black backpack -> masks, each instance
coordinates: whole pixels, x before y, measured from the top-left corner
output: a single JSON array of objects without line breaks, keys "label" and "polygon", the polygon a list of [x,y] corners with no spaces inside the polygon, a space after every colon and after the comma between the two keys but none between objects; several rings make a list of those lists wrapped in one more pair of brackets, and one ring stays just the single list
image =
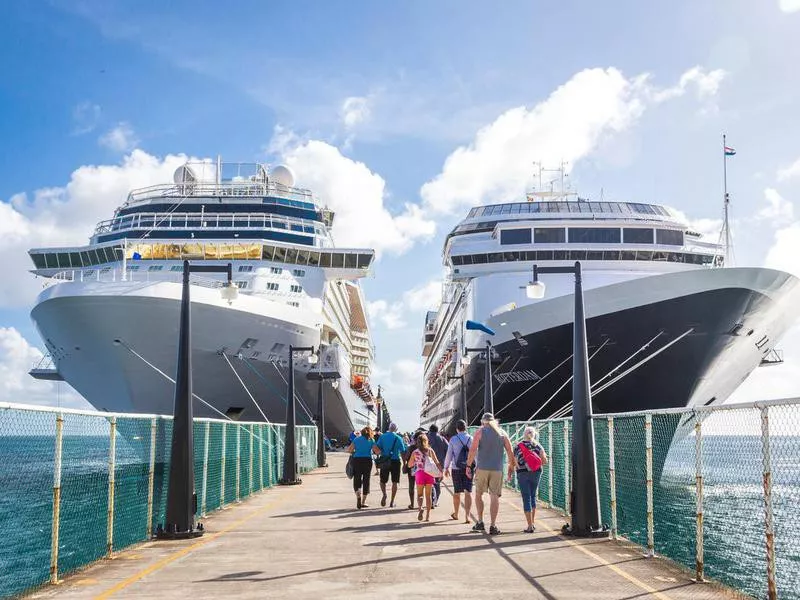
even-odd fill
[{"label": "black backpack", "polygon": [[467,466],[467,462],[469,451],[469,446],[465,445],[460,437],[456,436],[457,441],[461,444],[461,448],[458,453],[455,462],[455,469],[460,470],[466,470]]}]

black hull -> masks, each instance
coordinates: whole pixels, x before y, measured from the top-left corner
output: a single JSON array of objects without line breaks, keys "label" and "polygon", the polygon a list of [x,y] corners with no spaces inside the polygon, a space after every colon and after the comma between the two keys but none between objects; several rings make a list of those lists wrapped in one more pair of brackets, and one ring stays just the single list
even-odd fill
[{"label": "black hull", "polygon": [[[590,378],[595,383],[640,349],[659,332],[664,332],[652,344],[623,366],[622,372],[691,329],[691,333],[606,389],[593,395],[593,413],[600,414],[682,407],[687,405],[700,382],[727,366],[716,359],[732,344],[756,344],[746,330],[736,331],[735,326],[761,311],[772,301],[761,293],[741,288],[728,288],[693,294],[591,318],[587,322],[587,336],[590,355],[597,352],[590,362]],[[527,344],[524,348],[515,340],[495,346],[501,361],[495,368],[494,411],[501,422],[509,422],[547,419],[571,402],[571,384],[564,385],[572,372],[573,327],[569,324],[524,335]],[[422,425],[437,423],[447,431],[453,431],[459,412],[461,390],[457,386],[441,394],[422,415]],[[474,360],[465,372],[469,422],[475,425],[483,411],[484,366],[481,360]],[[544,378],[532,388],[533,380],[509,381],[504,374],[532,371]],[[694,400],[700,404],[720,403],[726,398],[713,396]],[[742,380],[749,372],[724,374]]]}]

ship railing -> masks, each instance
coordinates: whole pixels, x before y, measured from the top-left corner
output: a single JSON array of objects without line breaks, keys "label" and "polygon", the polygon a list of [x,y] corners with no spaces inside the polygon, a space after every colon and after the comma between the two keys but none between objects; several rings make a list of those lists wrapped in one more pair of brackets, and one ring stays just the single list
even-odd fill
[{"label": "ship railing", "polygon": [[308,233],[322,233],[321,223],[313,220],[259,213],[160,213],[139,213],[117,217],[99,222],[94,231],[95,235],[134,230],[189,230],[194,231],[202,229],[235,230],[242,229],[276,229]]},{"label": "ship railing", "polygon": [[[800,514],[800,398],[597,415],[593,416],[595,462],[599,495],[600,523],[607,526],[612,536],[642,547],[645,556],[663,555],[693,572],[696,582],[711,578],[744,592],[748,597],[771,598],[798,597],[800,573],[796,568],[800,542],[795,530]],[[537,429],[538,442],[550,459],[543,467],[537,494],[540,503],[569,514],[572,477],[572,420],[568,418],[506,423],[502,425],[514,444],[520,442],[527,425]],[[507,485],[518,489],[516,477]]]},{"label": "ship railing", "polygon": [[[110,268],[106,267],[101,269],[71,270],[59,272],[44,281],[44,288],[66,282],[100,282],[104,283],[129,282],[181,282],[183,277],[182,270],[176,271],[141,271],[133,270],[129,267],[126,271],[121,268]],[[225,278],[222,274],[218,279],[190,274],[190,284],[202,287],[213,288],[222,288],[225,284]],[[241,290],[245,293],[249,290]]]},{"label": "ship railing", "polygon": [[49,371],[57,369],[53,358],[51,354],[48,352],[38,359],[33,362],[30,371]]},{"label": "ship railing", "polygon": [[301,188],[289,187],[270,181],[247,181],[205,182],[200,181],[175,184],[159,184],[130,191],[124,206],[128,206],[141,202],[159,198],[210,197],[272,197],[309,203],[318,203],[315,195],[309,190]]},{"label": "ship railing", "polygon": [[[4,551],[0,556],[0,596],[18,597],[48,583],[57,583],[65,576],[101,558],[112,558],[124,548],[150,539],[159,525],[164,525],[173,417],[158,415],[103,412],[0,402],[0,456],[10,458],[0,462],[0,479],[3,483],[3,504],[0,510],[0,525],[4,534]],[[197,519],[276,485],[281,476],[285,426],[273,423],[194,418],[193,435],[196,460]],[[307,472],[316,467],[317,427],[311,424],[296,427],[299,472]]]}]

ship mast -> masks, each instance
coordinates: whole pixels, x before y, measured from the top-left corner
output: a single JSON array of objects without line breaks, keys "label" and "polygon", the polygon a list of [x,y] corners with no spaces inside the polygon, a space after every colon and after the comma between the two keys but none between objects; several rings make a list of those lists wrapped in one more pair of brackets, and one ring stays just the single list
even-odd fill
[{"label": "ship mast", "polygon": [[724,133],[722,137],[723,145],[723,189],[724,193],[723,216],[723,222],[722,229],[720,233],[720,243],[724,244],[724,265],[728,266],[732,266],[733,254],[733,247],[729,221],[729,194],[727,190],[727,161],[729,156],[735,155],[735,149],[727,147],[726,140],[726,136]]}]

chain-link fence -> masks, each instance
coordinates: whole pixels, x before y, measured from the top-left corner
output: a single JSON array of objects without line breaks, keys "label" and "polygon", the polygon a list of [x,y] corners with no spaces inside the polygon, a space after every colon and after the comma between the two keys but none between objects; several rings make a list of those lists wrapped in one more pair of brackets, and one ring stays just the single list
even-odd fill
[{"label": "chain-link fence", "polygon": [[[140,416],[40,408],[0,403],[0,527],[4,539],[0,547],[0,598],[15,596],[47,582],[54,582],[66,574],[128,546],[147,539],[165,519],[172,429],[172,418],[157,416]],[[193,430],[195,484],[199,517],[277,483],[281,472],[285,426],[263,423],[248,423],[209,419],[195,419]],[[312,426],[297,426],[298,463],[301,473],[316,467],[317,429]]]},{"label": "chain-link fence", "polygon": [[[602,522],[610,528],[612,536],[624,538],[643,547],[647,555],[660,554],[690,568],[698,579],[712,578],[758,598],[800,598],[800,538],[793,529],[800,519],[800,399],[691,409],[630,413],[594,417],[595,450]],[[536,426],[539,442],[551,459],[542,472],[538,493],[539,501],[569,514],[571,462],[571,419],[503,424],[513,443],[519,441],[526,425]],[[515,479],[507,485],[517,488]]]}]

